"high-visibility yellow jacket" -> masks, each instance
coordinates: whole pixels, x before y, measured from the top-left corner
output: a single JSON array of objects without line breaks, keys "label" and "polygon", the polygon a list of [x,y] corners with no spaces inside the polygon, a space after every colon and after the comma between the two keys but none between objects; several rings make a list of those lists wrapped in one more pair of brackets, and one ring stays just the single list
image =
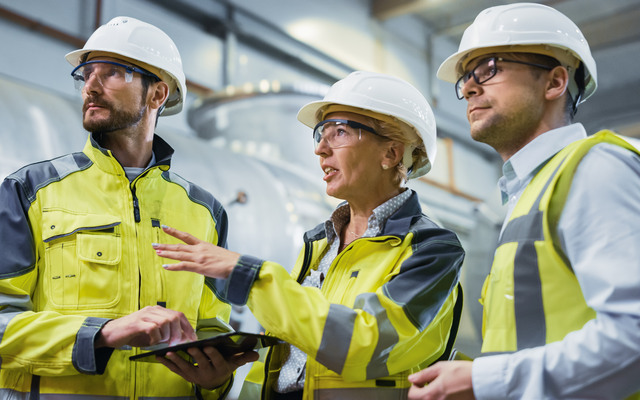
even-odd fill
[{"label": "high-visibility yellow jacket", "polygon": [[534,347],[561,340],[570,332],[581,329],[586,322],[596,317],[596,312],[587,305],[579,283],[559,244],[556,231],[559,219],[570,189],[574,173],[582,159],[594,145],[605,142],[615,144],[636,152],[635,148],[608,131],[603,131],[586,139],[574,142],[559,152],[545,164],[528,185],[515,207],[505,228],[495,254],[491,271],[484,284],[481,301],[483,305],[483,353],[498,353],[511,352]]},{"label": "high-visibility yellow jacket", "polygon": [[[323,223],[304,235],[304,246],[290,275],[281,265],[243,255],[226,283],[226,291],[221,291],[233,304],[246,304],[268,333],[276,336],[298,347],[307,354],[304,399],[353,399],[392,399],[405,398],[409,386],[408,375],[425,367],[442,357],[446,358],[455,335],[452,331],[456,301],[462,296],[457,287],[464,252],[455,234],[439,227],[422,214],[417,196],[414,192],[406,203],[388,219],[379,236],[358,239],[350,244],[335,258],[320,289],[300,285],[312,268],[316,270],[328,246]],[[286,345],[278,345],[262,354],[260,360],[255,362],[245,381],[240,399],[269,398],[286,354]]]},{"label": "high-visibility yellow jacket", "polygon": [[229,319],[230,305],[216,299],[211,281],[200,275],[186,272],[169,272],[162,269],[163,259],[155,255],[151,243],[176,243],[175,239],[163,233],[160,225],[167,225],[195,234],[199,239],[226,246],[227,219],[224,209],[209,193],[169,171],[172,148],[156,135],[153,148],[157,162],[130,183],[118,161],[91,137],[82,152],[27,166],[6,178],[0,189],[0,398],[111,399],[178,399],[195,398],[197,394],[205,398],[220,398],[229,388],[230,382],[214,392],[202,391],[158,363],[131,362],[129,356],[140,353],[139,348],[105,349],[94,350],[93,342],[98,331],[108,320],[122,317],[147,306],[159,305],[182,312],[196,329],[216,326]]}]

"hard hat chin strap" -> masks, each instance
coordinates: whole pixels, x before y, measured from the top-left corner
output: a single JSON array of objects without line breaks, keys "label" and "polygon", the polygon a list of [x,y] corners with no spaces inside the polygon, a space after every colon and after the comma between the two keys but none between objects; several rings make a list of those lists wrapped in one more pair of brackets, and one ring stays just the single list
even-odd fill
[{"label": "hard hat chin strap", "polygon": [[574,96],[570,91],[573,101],[573,105],[571,113],[571,118],[573,118],[577,112],[577,108],[582,99],[585,89],[585,68],[583,63],[580,63],[579,67],[575,71],[573,82],[576,88],[576,93]]}]

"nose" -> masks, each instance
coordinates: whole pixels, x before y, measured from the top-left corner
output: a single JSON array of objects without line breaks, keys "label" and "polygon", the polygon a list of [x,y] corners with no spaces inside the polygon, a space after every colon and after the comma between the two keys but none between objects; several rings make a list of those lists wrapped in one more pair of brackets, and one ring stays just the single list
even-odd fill
[{"label": "nose", "polygon": [[331,149],[326,139],[323,136],[320,141],[315,147],[314,153],[319,156],[326,155],[331,151]]},{"label": "nose", "polygon": [[478,95],[482,89],[480,84],[476,83],[475,79],[472,77],[463,83],[461,89],[460,87],[460,92],[465,99],[467,99],[472,96],[474,95]]},{"label": "nose", "polygon": [[102,88],[103,87],[98,74],[94,73],[91,73],[88,78],[85,78],[84,84],[84,88],[83,90],[88,93],[92,93],[99,92]]}]

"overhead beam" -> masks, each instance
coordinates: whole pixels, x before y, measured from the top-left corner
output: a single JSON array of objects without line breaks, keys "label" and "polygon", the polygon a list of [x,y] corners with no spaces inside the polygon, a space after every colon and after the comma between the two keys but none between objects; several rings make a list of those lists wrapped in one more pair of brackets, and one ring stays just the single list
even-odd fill
[{"label": "overhead beam", "polygon": [[[26,16],[14,12],[1,6],[0,8],[0,17],[22,26],[28,29],[71,45],[77,48],[82,48],[86,42],[85,38],[79,37],[69,34],[51,26],[45,24]],[[189,80],[187,80],[186,83],[189,90],[191,90],[200,95],[204,95],[212,93],[212,89]],[[100,12],[96,10],[96,24],[99,25]],[[98,7],[100,7],[100,2],[98,2]]]},{"label": "overhead beam", "polygon": [[154,5],[159,6],[196,24],[204,31],[225,40],[228,33],[232,33],[239,43],[246,45],[287,65],[297,68],[301,71],[322,81],[331,83],[346,76],[354,68],[328,56],[324,53],[292,37],[271,22],[226,2],[227,12],[224,16],[209,13],[183,0],[153,0]]},{"label": "overhead beam", "polygon": [[70,44],[78,48],[82,48],[86,40],[86,39],[69,34],[51,26],[42,23],[26,16],[14,12],[4,7],[0,7],[0,18],[6,19],[12,22],[22,26],[32,31],[39,32],[45,35]]},{"label": "overhead beam", "polygon": [[434,1],[432,0],[372,0],[372,11],[373,17],[380,20],[384,20],[408,14],[412,14],[424,11],[433,5]]}]

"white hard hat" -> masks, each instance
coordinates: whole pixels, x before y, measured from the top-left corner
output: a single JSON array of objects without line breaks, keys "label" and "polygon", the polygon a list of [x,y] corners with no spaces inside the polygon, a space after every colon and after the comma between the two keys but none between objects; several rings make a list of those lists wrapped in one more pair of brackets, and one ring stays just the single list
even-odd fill
[{"label": "white hard hat", "polygon": [[461,40],[458,51],[443,62],[436,73],[439,79],[449,82],[455,83],[463,73],[467,63],[478,56],[498,52],[522,52],[542,54],[556,58],[563,66],[567,67],[572,77],[582,61],[584,68],[584,81],[576,83],[576,79],[571,79],[569,90],[574,100],[579,93],[579,86],[585,87],[580,102],[592,95],[597,86],[597,74],[596,65],[587,42],[577,25],[562,13],[548,6],[534,3],[515,3],[507,5],[491,7],[482,11],[465,31]]},{"label": "white hard hat", "polygon": [[65,56],[68,62],[75,66],[79,65],[87,54],[93,52],[105,55],[112,55],[117,58],[124,58],[158,76],[169,85],[169,94],[162,115],[171,115],[181,112],[186,94],[186,81],[182,66],[181,57],[175,44],[169,36],[157,27],[134,18],[119,16],[98,28],[89,38],[82,49],[72,51]]},{"label": "white hard hat", "polygon": [[425,147],[427,156],[417,160],[412,160],[412,152],[415,147],[406,146],[403,163],[409,171],[408,179],[416,178],[425,174],[429,171],[436,157],[436,130],[435,117],[429,104],[425,98],[414,86],[399,78],[385,74],[361,71],[355,71],[333,85],[325,96],[323,100],[311,102],[300,109],[297,116],[298,120],[307,126],[313,128],[319,122],[317,112],[331,105],[351,107],[361,110],[365,116],[369,112],[373,112],[368,115],[378,119],[382,116],[387,116],[396,123],[407,137],[422,141]]}]

